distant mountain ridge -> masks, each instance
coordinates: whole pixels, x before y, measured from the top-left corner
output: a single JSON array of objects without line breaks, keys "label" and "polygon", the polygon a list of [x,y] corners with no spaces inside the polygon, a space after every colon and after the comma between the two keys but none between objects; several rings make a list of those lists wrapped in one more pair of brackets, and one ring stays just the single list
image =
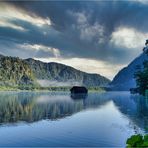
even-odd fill
[{"label": "distant mountain ridge", "polygon": [[108,79],[98,74],[91,74],[84,72],[83,72],[72,67],[57,63],[52,62],[50,63],[46,63],[36,60],[30,58],[24,60],[19,58],[0,55],[0,85],[4,86],[6,85],[10,86],[27,85],[31,85],[38,84],[43,87],[58,86],[65,86],[82,85],[90,87],[97,86],[105,86],[111,81]]},{"label": "distant mountain ridge", "polygon": [[136,74],[137,68],[137,67],[141,66],[139,67],[143,68],[143,62],[146,60],[148,60],[148,56],[144,53],[143,53],[135,59],[126,67],[120,70],[114,78],[112,82],[110,84],[110,88],[113,90],[120,90],[127,91],[131,88],[135,88],[136,86],[136,82],[134,76],[135,72]]},{"label": "distant mountain ridge", "polygon": [[[91,74],[84,72],[81,71],[69,66],[63,65],[65,64],[53,63],[55,62],[46,63],[32,59],[27,59],[25,60],[31,68],[35,76],[39,81],[38,82],[42,85],[48,85],[49,83],[49,86],[52,85],[70,86],[76,85],[93,86],[106,86],[110,81],[110,80],[98,74]],[[45,81],[46,83],[46,84],[44,83]]]}]

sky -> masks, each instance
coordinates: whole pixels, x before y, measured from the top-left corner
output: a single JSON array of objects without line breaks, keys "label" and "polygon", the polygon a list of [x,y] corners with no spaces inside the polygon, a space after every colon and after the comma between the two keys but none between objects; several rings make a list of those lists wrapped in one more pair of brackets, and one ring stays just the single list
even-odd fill
[{"label": "sky", "polygon": [[0,54],[8,56],[16,56],[24,59],[27,58],[32,58],[46,62],[56,62],[65,64],[89,73],[97,73],[107,77],[107,78],[112,79],[118,71],[131,62],[135,58],[141,54],[145,41],[148,37],[148,21],[147,17],[148,11],[148,1],[144,0],[127,0],[125,1],[114,0],[110,1],[11,1],[13,2],[6,1],[0,2]]}]

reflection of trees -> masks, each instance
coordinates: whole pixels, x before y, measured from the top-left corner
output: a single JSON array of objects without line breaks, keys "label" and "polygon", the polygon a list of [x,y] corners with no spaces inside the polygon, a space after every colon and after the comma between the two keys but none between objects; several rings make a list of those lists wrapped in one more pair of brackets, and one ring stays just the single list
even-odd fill
[{"label": "reflection of trees", "polygon": [[148,99],[146,99],[142,96],[137,97],[133,98],[137,105],[137,109],[139,117],[143,117],[147,116],[148,118]]},{"label": "reflection of trees", "polygon": [[122,95],[117,95],[116,97],[112,97],[112,99],[117,107],[119,108],[120,112],[121,112],[129,118],[132,122],[131,124],[130,122],[130,126],[132,126],[136,133],[138,130],[137,126],[138,127],[139,127],[145,130],[146,131],[148,131],[148,100],[141,96],[137,95],[128,95],[124,94]]},{"label": "reflection of trees", "polygon": [[142,126],[148,133],[148,99],[146,99],[142,96],[138,96],[140,97],[133,97],[134,102],[135,101],[137,109],[137,110],[136,116],[137,114],[136,118],[138,119],[135,119],[140,126]]},{"label": "reflection of trees", "polygon": [[[88,108],[95,108],[107,102],[109,100],[101,98],[101,95],[99,98],[95,98],[98,97],[94,95],[90,95],[89,99],[84,99],[76,100],[76,101],[69,98],[69,101],[59,100],[55,100],[54,102],[54,97],[53,95],[51,101],[41,102],[37,102],[37,99],[40,98],[41,94],[37,93],[13,93],[9,94],[5,93],[1,93],[3,94],[0,94],[0,123],[5,123],[21,121],[31,122],[36,121],[43,119],[49,119],[53,120],[64,117]],[[43,94],[42,99],[44,96]],[[64,94],[63,97],[64,99]]]},{"label": "reflection of trees", "polygon": [[27,98],[23,93],[13,94],[7,94],[3,93],[1,94],[0,95],[0,123],[11,122],[15,122],[19,120],[21,120],[25,118],[27,119],[28,114],[32,109],[33,101],[32,96],[33,98],[32,94],[28,94]]}]

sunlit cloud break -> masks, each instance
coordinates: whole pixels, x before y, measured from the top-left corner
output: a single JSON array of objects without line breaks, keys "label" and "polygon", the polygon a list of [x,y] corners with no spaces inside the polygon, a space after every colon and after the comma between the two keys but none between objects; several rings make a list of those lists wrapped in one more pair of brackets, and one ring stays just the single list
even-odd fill
[{"label": "sunlit cloud break", "polygon": [[113,32],[111,36],[111,40],[110,42],[114,44],[116,45],[114,46],[121,47],[128,49],[138,49],[138,50],[144,45],[145,41],[145,40],[148,36],[148,32],[144,33],[140,32],[133,28],[121,27],[118,28]]},{"label": "sunlit cloud break", "polygon": [[58,49],[51,47],[46,46],[37,44],[32,44],[34,45],[30,44],[24,43],[26,44],[21,44],[17,45],[18,47],[19,48],[29,50],[38,51],[43,50],[43,51],[51,53],[53,56],[57,58],[60,57],[60,53],[59,49]]},{"label": "sunlit cloud break", "polygon": [[0,5],[0,26],[5,27],[9,27],[11,28],[20,30],[25,31],[25,28],[24,28],[18,24],[15,24],[13,21],[21,20],[32,24],[36,26],[39,26],[40,27],[44,25],[51,25],[51,22],[49,18],[44,19],[32,13],[33,14],[26,13],[28,12],[21,9],[15,7],[11,5],[6,5],[6,4],[1,2]]}]

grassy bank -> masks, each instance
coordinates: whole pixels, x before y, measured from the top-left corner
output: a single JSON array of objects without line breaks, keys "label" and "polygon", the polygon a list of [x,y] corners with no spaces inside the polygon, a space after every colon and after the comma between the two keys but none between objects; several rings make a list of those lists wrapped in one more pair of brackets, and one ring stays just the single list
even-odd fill
[{"label": "grassy bank", "polygon": [[[47,87],[33,86],[29,85],[31,86],[0,86],[0,91],[70,91],[71,87],[63,87],[65,86],[59,87]],[[104,92],[105,90],[104,88],[98,87],[89,87],[87,88],[89,92]]]}]

